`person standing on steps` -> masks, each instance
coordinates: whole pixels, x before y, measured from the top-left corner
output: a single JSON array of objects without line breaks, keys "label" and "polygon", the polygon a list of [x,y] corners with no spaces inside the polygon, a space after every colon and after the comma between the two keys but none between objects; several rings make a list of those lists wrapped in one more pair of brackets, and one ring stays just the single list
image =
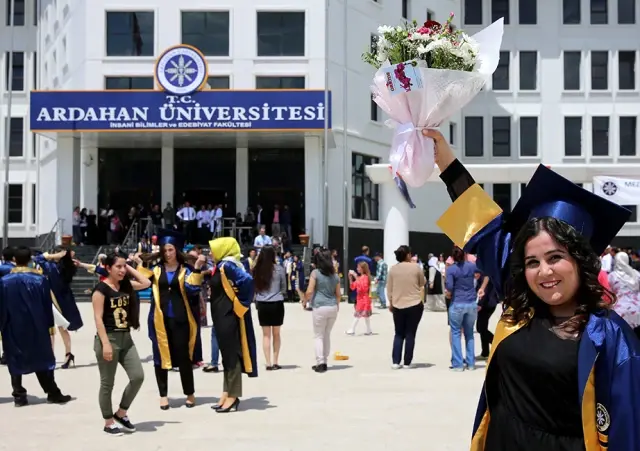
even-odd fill
[{"label": "person standing on steps", "polygon": [[49,280],[35,269],[27,267],[31,261],[31,250],[26,247],[18,247],[13,254],[16,267],[7,275],[0,279],[0,332],[3,338],[3,344],[11,381],[15,407],[22,407],[28,404],[26,389],[22,386],[22,375],[35,373],[42,388],[47,395],[47,403],[64,404],[71,400],[71,396],[62,394],[54,379],[55,359],[50,337],[54,330],[52,303],[53,296]]},{"label": "person standing on steps", "polygon": [[[140,329],[140,303],[135,291],[143,290],[151,286],[151,281],[127,264],[123,257],[114,253],[105,257],[103,264],[108,276],[95,287],[92,296],[93,311],[97,331],[94,342],[94,349],[98,363],[100,378],[99,403],[104,421],[104,432],[110,435],[121,435],[123,431],[131,433],[137,430],[128,417],[128,411],[144,380],[144,370],[130,332],[131,329]],[[124,368],[129,379],[129,383],[123,393],[118,410],[114,413],[112,403],[112,394],[118,363]]]}]

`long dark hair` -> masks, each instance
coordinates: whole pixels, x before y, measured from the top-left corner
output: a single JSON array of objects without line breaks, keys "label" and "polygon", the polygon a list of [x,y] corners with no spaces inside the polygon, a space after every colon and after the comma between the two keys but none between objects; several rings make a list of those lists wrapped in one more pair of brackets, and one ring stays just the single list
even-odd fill
[{"label": "long dark hair", "polygon": [[455,263],[460,263],[465,261],[465,253],[461,248],[457,246],[453,248],[452,253],[452,259],[453,259]]},{"label": "long dark hair", "polygon": [[579,280],[579,286],[576,296],[578,303],[574,316],[564,324],[564,331],[571,333],[580,332],[588,320],[590,314],[600,310],[609,308],[609,304],[603,300],[603,294],[611,303],[615,302],[615,294],[601,285],[598,281],[598,277],[601,267],[599,258],[592,249],[588,241],[571,226],[564,222],[553,218],[533,219],[528,221],[521,229],[515,239],[512,253],[510,257],[510,276],[505,287],[506,296],[503,307],[504,309],[503,318],[509,325],[514,325],[529,317],[532,307],[538,312],[549,314],[549,307],[533,293],[526,280],[525,271],[525,256],[526,243],[543,231],[548,233],[560,245],[566,248],[568,252],[577,263]]},{"label": "long dark hair", "polygon": [[[165,256],[165,245],[161,245],[158,252],[142,254],[140,257],[144,263],[152,263],[158,261],[162,262],[163,264],[166,263]],[[194,263],[197,258],[189,259],[185,255],[181,250],[174,246],[176,250],[176,259],[180,265],[184,265],[188,261],[193,260]]]},{"label": "long dark hair", "polygon": [[274,246],[264,246],[258,255],[256,263],[253,269],[253,275],[255,291],[258,292],[262,292],[270,288],[273,277],[276,254]]},{"label": "long dark hair", "polygon": [[[129,311],[127,315],[127,320],[132,329],[140,329],[140,301],[138,295],[134,290],[128,275],[125,275],[125,278],[120,283],[120,287],[119,291],[128,295],[129,297]],[[103,260],[103,264],[105,268],[113,266],[120,259],[127,260],[122,256],[112,252],[106,255],[106,256]]]},{"label": "long dark hair", "polygon": [[76,267],[71,254],[71,250],[62,246],[58,251],[64,251],[67,253],[58,261],[58,269],[62,280],[65,285],[68,286],[70,285],[74,277],[77,272],[77,267]]},{"label": "long dark hair", "polygon": [[321,273],[326,276],[330,276],[335,274],[335,268],[333,262],[331,251],[327,249],[322,249],[313,256],[313,261],[316,269]]}]

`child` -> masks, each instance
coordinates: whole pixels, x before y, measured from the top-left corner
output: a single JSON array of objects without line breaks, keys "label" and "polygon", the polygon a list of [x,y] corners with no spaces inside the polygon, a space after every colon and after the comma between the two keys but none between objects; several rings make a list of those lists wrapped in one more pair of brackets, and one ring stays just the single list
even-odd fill
[{"label": "child", "polygon": [[354,317],[355,318],[351,328],[345,333],[351,335],[355,335],[355,330],[360,318],[365,318],[366,330],[365,335],[372,335],[370,323],[370,318],[372,314],[372,302],[370,296],[370,287],[371,277],[369,267],[365,261],[359,263],[357,267],[358,275],[353,271],[349,271],[350,283],[350,289],[356,291],[356,301]]}]

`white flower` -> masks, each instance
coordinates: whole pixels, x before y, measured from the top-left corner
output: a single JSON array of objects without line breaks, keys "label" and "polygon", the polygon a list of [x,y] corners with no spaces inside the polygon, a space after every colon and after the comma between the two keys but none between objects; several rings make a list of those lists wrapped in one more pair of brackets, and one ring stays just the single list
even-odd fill
[{"label": "white flower", "polygon": [[422,44],[418,46],[416,50],[418,53],[418,54],[422,55],[428,53],[427,47],[423,44]]},{"label": "white flower", "polygon": [[396,29],[397,32],[401,32],[403,31],[403,27],[401,26],[397,26]]},{"label": "white flower", "polygon": [[419,41],[426,42],[432,39],[429,35],[416,32],[415,32],[410,35],[409,40],[414,41]]},{"label": "white flower", "polygon": [[377,30],[379,34],[390,33],[394,32],[394,28],[389,26],[383,25],[384,26],[379,26]]},{"label": "white flower", "polygon": [[451,42],[447,39],[443,38],[439,38],[430,42],[426,47],[426,52],[430,52],[439,49],[451,52],[453,48],[453,46]]}]

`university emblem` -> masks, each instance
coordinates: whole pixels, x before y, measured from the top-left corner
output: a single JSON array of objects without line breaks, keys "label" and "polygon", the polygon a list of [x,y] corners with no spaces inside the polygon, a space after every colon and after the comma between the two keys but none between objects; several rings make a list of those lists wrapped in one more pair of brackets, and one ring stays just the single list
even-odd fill
[{"label": "university emblem", "polygon": [[602,433],[606,432],[610,426],[610,416],[608,412],[605,407],[601,404],[597,402],[596,409],[596,421],[597,429]]},{"label": "university emblem", "polygon": [[155,77],[158,85],[167,93],[181,96],[190,94],[203,88],[207,81],[208,75],[208,66],[204,55],[194,47],[186,45],[180,45],[170,48],[161,54],[156,63],[155,70]]},{"label": "university emblem", "polygon": [[612,181],[608,181],[603,184],[602,189],[605,195],[610,196],[611,196],[615,195],[618,189],[616,184]]}]

